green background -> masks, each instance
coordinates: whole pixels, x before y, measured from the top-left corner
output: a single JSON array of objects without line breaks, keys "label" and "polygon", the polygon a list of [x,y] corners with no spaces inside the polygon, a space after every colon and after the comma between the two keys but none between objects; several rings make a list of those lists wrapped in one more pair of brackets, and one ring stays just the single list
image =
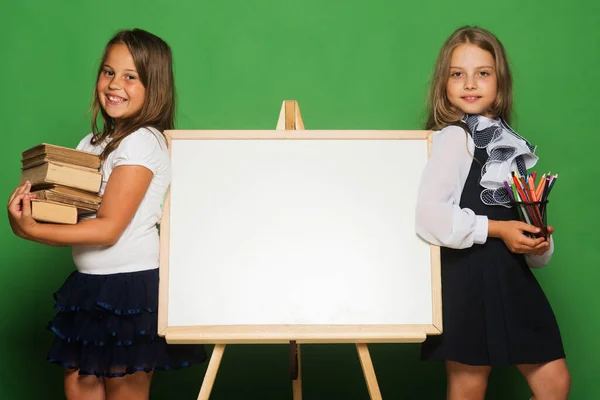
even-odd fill
[{"label": "green background", "polygon": [[[537,1],[455,2],[426,0],[405,2],[394,0],[346,1],[321,0],[117,1],[3,1],[0,11],[0,107],[2,130],[0,153],[0,193],[7,199],[19,180],[20,152],[43,141],[73,147],[90,129],[88,107],[103,46],[116,29],[142,27],[162,37],[173,47],[179,103],[177,125],[180,129],[274,129],[282,100],[298,99],[307,129],[421,129],[424,119],[426,90],[437,52],[446,37],[461,24],[478,24],[496,33],[509,51],[515,82],[514,127],[537,146],[541,159],[535,170],[559,172],[561,178],[553,193],[548,219],[555,227],[556,252],[549,268],[536,271],[560,323],[573,380],[572,399],[596,399],[599,393],[597,358],[600,352],[597,286],[600,278],[596,234],[599,220],[595,161],[600,143],[597,130],[600,5],[597,1]],[[73,268],[69,248],[49,248],[14,237],[5,218],[0,227],[1,262],[0,267],[0,399],[62,399],[62,369],[44,362],[52,336],[44,327],[53,314],[51,295]],[[291,399],[287,346],[233,346],[228,345],[213,392],[213,399]],[[442,364],[419,362],[417,345],[371,345],[371,351],[383,398],[440,399],[445,397],[445,378]],[[353,345],[315,345],[302,347],[305,399],[367,399],[368,395]],[[156,373],[152,391],[154,399],[195,399],[207,364],[178,372]],[[525,381],[513,367],[492,372],[488,393],[488,399],[528,399],[529,392]]]}]

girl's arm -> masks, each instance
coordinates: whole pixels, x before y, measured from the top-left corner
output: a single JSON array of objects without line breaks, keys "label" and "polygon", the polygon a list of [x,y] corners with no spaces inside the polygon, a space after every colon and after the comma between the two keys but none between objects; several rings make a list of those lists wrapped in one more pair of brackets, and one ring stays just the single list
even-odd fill
[{"label": "girl's arm", "polygon": [[[129,224],[142,200],[152,180],[153,174],[148,168],[137,165],[122,165],[113,170],[108,180],[101,205],[95,218],[87,219],[73,225],[52,224],[38,223],[31,217],[30,184],[26,182],[24,190],[13,198],[9,205],[9,213],[11,220],[11,226],[15,225],[24,234],[26,239],[42,243],[51,243],[55,245],[69,246],[76,245],[112,245],[116,243],[125,229]],[[19,207],[22,200],[22,209]]]},{"label": "girl's arm", "polygon": [[[32,241],[37,241],[35,240],[34,240],[23,232],[17,227],[13,226],[13,224],[11,221],[11,227],[16,236],[20,237],[24,239]],[[41,243],[50,246],[60,247],[65,246],[60,244],[47,240],[49,241],[43,240],[37,240],[38,243]]]},{"label": "girl's arm", "polygon": [[477,215],[470,209],[459,207],[460,197],[473,159],[472,154],[474,147],[463,129],[457,126],[449,126],[434,134],[429,160],[423,172],[418,194],[416,213],[416,229],[418,234],[430,243],[441,246],[460,249],[470,247],[474,244],[484,244],[489,236],[501,238],[512,252],[528,254],[530,253],[541,254],[549,249],[544,239],[531,239],[522,232],[536,232],[537,227],[518,221],[500,221],[488,220],[487,216]]},{"label": "girl's arm", "polygon": [[486,243],[488,234],[488,217],[476,215],[471,209],[459,207],[459,202],[462,190],[472,162],[472,157],[469,153],[467,135],[461,127],[455,126],[449,126],[434,134],[429,160],[423,172],[418,192],[416,212],[416,229],[418,234],[428,242],[437,245],[453,248],[466,248],[476,244]]},{"label": "girl's arm", "polygon": [[527,263],[530,268],[541,268],[547,265],[550,261],[554,252],[554,241],[551,235],[550,238],[547,251],[540,253],[526,254],[525,257]]},{"label": "girl's arm", "polygon": [[[9,222],[14,234],[19,237],[24,239],[31,240],[21,229],[15,220],[11,217],[10,208],[12,202],[15,197],[24,193],[29,195],[30,198],[34,198],[38,197],[34,194],[29,194],[30,186],[26,183],[15,190],[9,199],[8,205],[9,215]],[[50,241],[41,241],[41,243],[51,246],[58,246],[57,244]],[[21,202],[17,206],[20,212],[21,208]]]},{"label": "girl's arm", "polygon": [[[535,226],[519,221],[489,221],[489,236],[502,239],[511,252],[516,253],[526,254],[526,259],[529,258],[534,260],[533,262],[538,264],[543,262],[547,257],[546,264],[552,254],[553,247],[551,246],[552,240],[550,236],[550,242],[546,241],[544,237],[536,238],[531,238],[525,235],[524,232],[535,233],[539,233],[540,229]],[[550,235],[555,230],[549,226],[548,228]],[[535,265],[538,267],[544,265]]]}]

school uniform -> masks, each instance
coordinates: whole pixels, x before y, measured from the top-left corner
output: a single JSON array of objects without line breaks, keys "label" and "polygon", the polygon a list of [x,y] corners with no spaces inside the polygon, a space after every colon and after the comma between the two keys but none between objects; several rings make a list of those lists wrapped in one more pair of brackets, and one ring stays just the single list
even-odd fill
[{"label": "school uniform", "polygon": [[502,183],[514,169],[523,174],[537,162],[535,148],[502,121],[468,114],[463,121],[469,132],[459,126],[449,126],[434,134],[430,159],[424,171],[418,197],[416,225],[418,234],[429,242],[441,246],[443,334],[428,336],[422,347],[421,355],[423,360],[449,360],[471,365],[501,366],[543,363],[565,357],[559,328],[550,304],[530,268],[545,267],[554,252],[554,240],[550,238],[550,248],[543,256],[513,254],[501,239],[488,237],[488,220],[519,220],[517,209],[510,205],[508,193]]},{"label": "school uniform", "polygon": [[[134,216],[116,243],[110,246],[72,246],[72,253],[77,270],[72,273],[54,295],[57,314],[49,323],[49,328],[56,336],[48,356],[49,361],[71,369],[79,369],[80,374],[107,377],[118,377],[137,372],[175,369],[202,362],[207,358],[203,345],[168,345],[163,338],[158,336],[157,325],[159,270],[159,238],[157,226],[162,214],[162,205],[171,180],[171,167],[166,143],[160,132],[152,128],[142,128],[125,138],[102,164],[102,183],[99,194],[103,194],[108,180],[114,168],[126,165],[144,166],[153,173],[152,181]],[[91,133],[78,144],[77,149],[100,154],[108,142],[91,145]],[[96,218],[96,214],[82,218]]]}]

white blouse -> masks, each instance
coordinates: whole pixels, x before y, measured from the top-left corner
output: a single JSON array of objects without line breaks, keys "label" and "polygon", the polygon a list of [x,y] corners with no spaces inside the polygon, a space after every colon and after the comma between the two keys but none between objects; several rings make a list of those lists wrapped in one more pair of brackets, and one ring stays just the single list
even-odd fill
[{"label": "white blouse", "polygon": [[[460,208],[460,199],[473,160],[472,156],[475,150],[475,144],[472,138],[460,126],[449,126],[433,134],[430,156],[422,175],[418,193],[416,212],[416,231],[424,240],[435,245],[458,249],[468,248],[475,244],[482,244],[486,242],[488,235],[488,218],[484,215],[476,215],[470,208]],[[551,236],[549,250],[541,255],[524,255],[530,268],[537,268],[545,266],[551,259],[554,249],[554,242]]]}]

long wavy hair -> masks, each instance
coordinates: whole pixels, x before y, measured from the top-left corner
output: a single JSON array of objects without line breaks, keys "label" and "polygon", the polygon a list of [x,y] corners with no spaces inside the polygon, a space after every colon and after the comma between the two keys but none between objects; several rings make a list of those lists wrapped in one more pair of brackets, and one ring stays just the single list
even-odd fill
[{"label": "long wavy hair", "polygon": [[[98,97],[97,89],[95,84],[91,107],[92,117],[92,131],[94,135],[91,141],[92,144],[102,143],[106,138],[111,138],[101,156],[103,160],[130,134],[143,127],[152,127],[164,134],[164,130],[174,129],[175,99],[175,89],[173,72],[172,53],[167,43],[158,37],[146,31],[138,29],[120,31],[113,36],[105,47],[102,59],[98,68],[97,79],[99,78],[111,47],[116,44],[125,44],[132,56],[141,82],[145,89],[145,98],[141,109],[136,115],[120,120],[117,128],[114,119],[109,116],[101,106]],[[97,126],[101,115],[102,129]]]},{"label": "long wavy hair", "polygon": [[447,95],[447,84],[450,74],[450,65],[452,54],[456,47],[463,44],[472,44],[490,53],[494,59],[498,85],[496,98],[489,111],[496,118],[502,118],[509,124],[513,100],[512,87],[512,78],[505,50],[502,44],[490,31],[477,27],[465,26],[458,29],[446,40],[441,49],[437,59],[428,96],[428,116],[424,129],[433,130],[439,130],[453,124],[464,126],[461,122],[463,112],[451,104]]}]

